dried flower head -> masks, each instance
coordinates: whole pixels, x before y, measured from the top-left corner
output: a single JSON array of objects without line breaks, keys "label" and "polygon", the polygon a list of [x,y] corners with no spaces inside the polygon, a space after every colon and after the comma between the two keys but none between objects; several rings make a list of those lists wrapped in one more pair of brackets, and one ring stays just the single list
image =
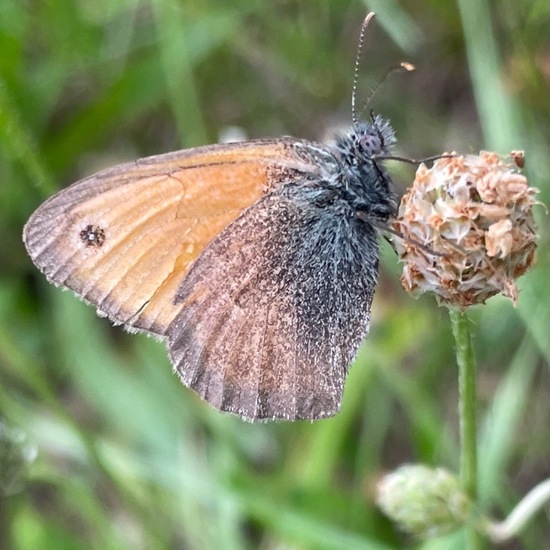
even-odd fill
[{"label": "dried flower head", "polygon": [[379,483],[377,489],[377,503],[384,513],[394,521],[402,530],[420,538],[428,538],[438,536],[452,531],[465,525],[472,515],[473,506],[470,500],[461,489],[458,478],[443,468],[429,468],[423,465],[404,465],[384,477]]},{"label": "dried flower head", "polygon": [[399,257],[405,264],[401,280],[403,287],[414,296],[429,291],[435,292],[440,303],[462,307],[482,303],[490,297],[500,292],[517,303],[516,279],[534,266],[537,234],[532,211],[538,190],[529,186],[516,159],[507,160],[491,152],[482,152],[478,155],[456,156],[438,159],[430,170],[423,164],[419,166],[413,185],[402,199],[398,216],[392,227],[405,238],[396,240],[396,247]]}]

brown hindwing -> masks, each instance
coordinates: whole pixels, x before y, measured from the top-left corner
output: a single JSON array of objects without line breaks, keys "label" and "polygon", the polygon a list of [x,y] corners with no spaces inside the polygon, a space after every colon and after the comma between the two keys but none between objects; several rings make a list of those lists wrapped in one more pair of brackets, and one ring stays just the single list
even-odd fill
[{"label": "brown hindwing", "polygon": [[[357,254],[345,248],[350,235],[338,227],[338,220],[325,220],[330,213],[323,209],[318,216],[307,208],[299,208],[293,199],[276,192],[253,205],[211,243],[194,265],[178,291],[177,300],[182,309],[168,330],[168,346],[171,360],[183,382],[216,407],[248,419],[316,419],[334,415],[339,410],[347,370],[368,330],[375,273],[367,273],[363,268],[360,247]],[[371,254],[377,254],[375,231],[362,224],[360,230],[363,243],[374,238]]]}]

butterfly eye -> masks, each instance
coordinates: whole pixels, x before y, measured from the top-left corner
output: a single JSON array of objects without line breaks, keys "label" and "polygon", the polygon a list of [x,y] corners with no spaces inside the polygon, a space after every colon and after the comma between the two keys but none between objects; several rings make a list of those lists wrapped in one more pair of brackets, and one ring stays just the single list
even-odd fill
[{"label": "butterfly eye", "polygon": [[371,156],[378,153],[382,150],[383,146],[383,142],[379,135],[370,133],[362,135],[359,140],[359,145],[362,152],[364,152],[367,156]]}]

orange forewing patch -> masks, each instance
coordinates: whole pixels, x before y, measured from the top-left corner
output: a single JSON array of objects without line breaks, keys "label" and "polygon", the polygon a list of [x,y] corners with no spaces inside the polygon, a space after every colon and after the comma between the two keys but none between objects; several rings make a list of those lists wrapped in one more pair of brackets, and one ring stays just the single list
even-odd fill
[{"label": "orange forewing patch", "polygon": [[214,238],[238,217],[243,211],[297,171],[315,171],[315,167],[298,157],[291,146],[296,140],[260,141],[203,147],[147,158],[110,169],[85,179],[65,189],[44,203],[32,216],[25,228],[24,239],[31,258],[52,282],[68,287],[114,321],[162,335],[183,305],[174,302],[177,289],[195,260]]}]

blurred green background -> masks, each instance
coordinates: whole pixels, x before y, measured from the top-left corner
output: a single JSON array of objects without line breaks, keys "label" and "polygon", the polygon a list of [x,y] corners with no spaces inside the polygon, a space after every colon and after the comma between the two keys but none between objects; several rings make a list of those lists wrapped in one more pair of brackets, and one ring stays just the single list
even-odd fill
[{"label": "blurred green background", "polygon": [[[396,256],[383,244],[382,271],[374,305],[371,333],[348,377],[342,412],[333,419],[312,423],[248,424],[215,411],[182,386],[172,373],[163,345],[141,335],[129,335],[96,316],[93,309],[48,284],[29,261],[21,241],[22,226],[33,210],[51,193],[99,169],[129,159],[215,141],[235,127],[251,138],[288,134],[317,140],[350,123],[350,93],[358,31],[368,8],[378,13],[366,39],[358,87],[359,102],[390,66],[405,59],[417,65],[417,72],[392,76],[372,102],[372,108],[391,119],[399,137],[398,153],[416,158],[451,150],[463,151],[525,149],[527,174],[545,204],[550,206],[550,5],[547,0],[258,1],[240,0],[0,0],[0,431],[0,474],[5,495],[0,496],[0,549],[317,549],[464,548],[461,532],[423,544],[400,534],[374,507],[374,488],[381,475],[403,463],[417,462],[457,469],[456,369],[448,315],[429,297],[414,301],[401,290]],[[538,266],[520,281],[519,308],[499,296],[472,310],[479,370],[480,465],[480,507],[502,518],[530,487],[550,476],[550,282],[548,217],[543,206],[536,210],[541,235]],[[520,538],[501,548],[539,549],[550,545],[550,522],[541,513]],[[6,428],[27,439],[22,451],[37,458],[19,473],[7,448]],[[389,168],[400,191],[412,180],[413,168],[394,164]]]}]

